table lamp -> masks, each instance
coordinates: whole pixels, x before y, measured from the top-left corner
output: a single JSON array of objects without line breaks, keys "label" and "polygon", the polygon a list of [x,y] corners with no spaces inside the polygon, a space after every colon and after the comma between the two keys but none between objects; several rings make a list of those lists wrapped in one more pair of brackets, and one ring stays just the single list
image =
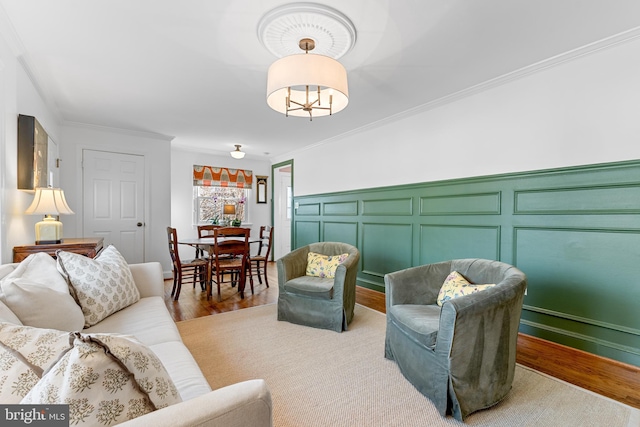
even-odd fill
[{"label": "table lamp", "polygon": [[233,204],[224,204],[223,209],[223,215],[231,215],[235,217],[236,211],[236,206]]},{"label": "table lamp", "polygon": [[56,244],[62,242],[63,230],[63,224],[53,217],[62,214],[75,214],[68,205],[65,199],[63,190],[59,188],[36,188],[34,198],[32,203],[25,212],[27,214],[36,214],[45,215],[44,220],[35,224],[35,244]]}]

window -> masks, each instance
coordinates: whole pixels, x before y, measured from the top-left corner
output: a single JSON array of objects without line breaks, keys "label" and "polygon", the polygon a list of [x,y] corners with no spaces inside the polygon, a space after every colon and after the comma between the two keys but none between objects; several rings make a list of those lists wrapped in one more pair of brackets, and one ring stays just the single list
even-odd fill
[{"label": "window", "polygon": [[[250,190],[242,188],[209,186],[194,186],[194,224],[217,223],[223,223],[229,220],[235,219],[239,219],[243,222],[248,222],[248,200],[250,200]],[[235,206],[235,215],[223,215],[223,208],[225,204],[230,204]]]}]

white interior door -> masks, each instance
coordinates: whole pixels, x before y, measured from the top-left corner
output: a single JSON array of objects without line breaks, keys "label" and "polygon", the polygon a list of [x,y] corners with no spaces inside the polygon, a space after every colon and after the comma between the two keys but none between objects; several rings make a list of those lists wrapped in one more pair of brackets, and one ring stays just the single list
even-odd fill
[{"label": "white interior door", "polygon": [[83,228],[85,237],[104,237],[104,246],[112,244],[125,258],[128,263],[137,263],[144,262],[144,176],[144,156],[89,150],[83,150]]},{"label": "white interior door", "polygon": [[274,186],[274,225],[275,229],[274,236],[274,259],[278,259],[291,251],[291,230],[292,208],[292,193],[291,170],[290,165],[276,170],[275,169]]}]

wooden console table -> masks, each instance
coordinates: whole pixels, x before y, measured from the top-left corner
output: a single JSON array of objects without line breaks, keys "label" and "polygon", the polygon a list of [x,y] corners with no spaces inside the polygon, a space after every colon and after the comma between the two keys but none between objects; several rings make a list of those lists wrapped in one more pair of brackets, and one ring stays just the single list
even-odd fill
[{"label": "wooden console table", "polygon": [[29,245],[17,246],[13,248],[13,262],[20,262],[33,253],[44,252],[55,258],[55,252],[58,250],[62,250],[76,253],[84,255],[88,257],[93,258],[103,249],[103,238],[65,238],[62,243],[57,244]]}]

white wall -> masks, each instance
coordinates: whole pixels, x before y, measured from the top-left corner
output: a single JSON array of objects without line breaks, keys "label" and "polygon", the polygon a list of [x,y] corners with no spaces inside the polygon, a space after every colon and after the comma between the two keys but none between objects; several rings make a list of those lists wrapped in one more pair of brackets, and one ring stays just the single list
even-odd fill
[{"label": "white wall", "polygon": [[319,146],[273,160],[294,159],[294,189],[296,196],[447,179],[627,160],[640,158],[640,77],[640,39],[614,46],[526,76],[445,105],[375,125],[354,134],[345,135]]},{"label": "white wall", "polygon": [[24,114],[36,117],[46,131],[54,140],[58,139],[59,131],[56,118],[46,104],[6,41],[0,36],[0,194],[0,263],[12,262],[13,257],[12,248],[17,245],[32,244],[35,239],[34,224],[42,219],[41,217],[25,215],[24,212],[31,202],[33,197],[33,192],[17,190],[17,114]]},{"label": "white wall", "polygon": [[[258,236],[260,226],[271,224],[271,164],[265,160],[253,160],[247,157],[239,160],[233,159],[229,155],[221,156],[185,150],[177,147],[172,149],[171,156],[171,226],[177,229],[179,238],[197,237],[197,229],[193,222],[193,186],[192,171],[193,165],[204,165],[237,169],[245,169],[252,170],[254,175],[254,191],[249,201],[250,221],[252,225],[251,236]],[[257,204],[255,196],[255,175],[269,176],[268,187],[268,204]],[[186,258],[193,258],[194,250],[189,247],[181,248],[180,256]]]},{"label": "white wall", "polygon": [[67,202],[74,211],[75,215],[61,216],[65,235],[71,237],[83,237],[82,174],[82,150],[87,149],[107,151],[120,153],[142,155],[145,159],[145,193],[147,197],[145,209],[145,261],[160,261],[164,270],[170,270],[171,266],[166,239],[166,226],[170,223],[171,201],[171,178],[169,173],[171,165],[170,139],[158,135],[120,131],[116,129],[68,125],[61,127],[61,136],[58,141],[62,167],[60,173],[60,186],[64,189]]}]

